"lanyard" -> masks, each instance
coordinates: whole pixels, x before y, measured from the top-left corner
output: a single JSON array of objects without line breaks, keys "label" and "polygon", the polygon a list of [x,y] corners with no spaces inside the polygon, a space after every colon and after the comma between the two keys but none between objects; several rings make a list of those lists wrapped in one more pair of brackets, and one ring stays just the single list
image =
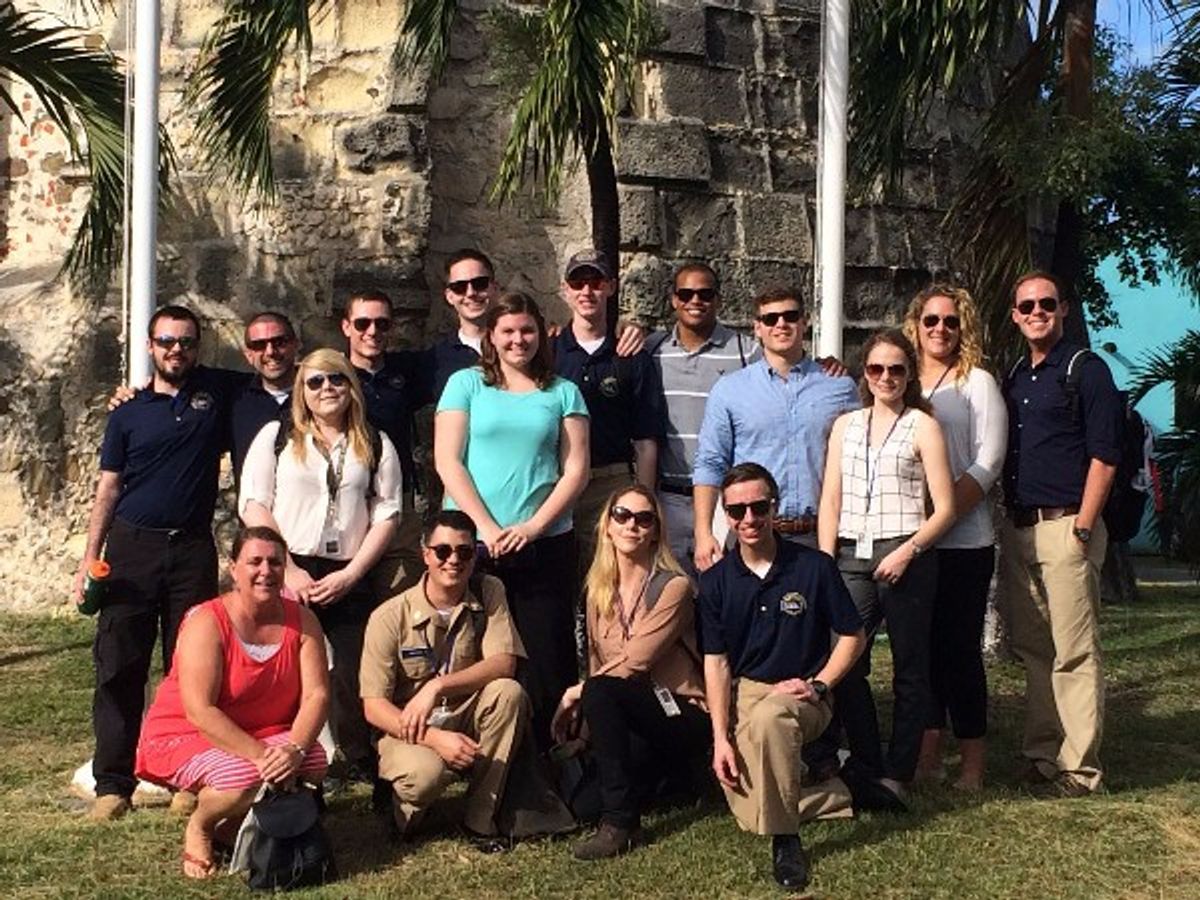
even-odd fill
[{"label": "lanyard", "polygon": [[874,407],[869,410],[865,436],[865,443],[866,447],[865,458],[867,487],[866,498],[866,512],[869,513],[875,478],[878,473],[880,460],[884,449],[906,411],[904,406],[891,425],[876,454],[876,463],[874,475],[872,474],[870,445]]},{"label": "lanyard", "polygon": [[339,448],[340,451],[335,465],[331,455],[320,442],[314,442],[318,450],[328,463],[325,474],[328,493],[328,502],[324,522],[326,528],[335,522],[335,506],[342,482],[348,445],[348,438],[344,435]]},{"label": "lanyard", "polygon": [[952,367],[951,366],[947,366],[931,390],[925,393],[926,400],[927,399],[931,398],[941,386],[946,378]]},{"label": "lanyard", "polygon": [[449,673],[453,657],[454,646],[466,621],[471,615],[469,610],[458,611],[458,618],[448,632],[443,642],[441,654],[435,654],[435,670],[438,675],[445,675]]},{"label": "lanyard", "polygon": [[617,613],[625,642],[629,641],[631,634],[631,629],[639,606],[646,593],[653,573],[651,572],[645,578],[627,617],[624,608],[624,603],[618,592]]}]

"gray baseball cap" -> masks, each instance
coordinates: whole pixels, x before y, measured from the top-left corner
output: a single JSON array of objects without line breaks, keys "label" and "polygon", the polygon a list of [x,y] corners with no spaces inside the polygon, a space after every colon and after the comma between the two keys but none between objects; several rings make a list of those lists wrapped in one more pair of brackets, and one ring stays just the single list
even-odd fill
[{"label": "gray baseball cap", "polygon": [[600,273],[603,277],[610,279],[614,277],[612,268],[605,254],[593,249],[577,252],[570,257],[566,264],[564,272],[564,279],[569,279],[577,272],[583,269],[591,269]]}]

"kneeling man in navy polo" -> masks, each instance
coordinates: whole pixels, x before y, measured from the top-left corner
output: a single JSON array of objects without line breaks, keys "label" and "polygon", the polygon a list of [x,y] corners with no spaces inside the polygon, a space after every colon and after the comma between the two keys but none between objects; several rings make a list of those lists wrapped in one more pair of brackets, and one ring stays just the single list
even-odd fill
[{"label": "kneeling man in navy polo", "polygon": [[721,485],[722,503],[738,547],[700,575],[700,634],[708,702],[714,735],[713,770],[742,829],[772,837],[773,873],[778,884],[790,889],[802,888],[808,881],[808,862],[798,834],[805,797],[802,747],[823,733],[831,718],[831,688],[846,674],[866,644],[861,621],[833,559],[817,550],[781,539],[773,530],[779,491],[774,477],[759,464],[745,463],[730,468]]}]

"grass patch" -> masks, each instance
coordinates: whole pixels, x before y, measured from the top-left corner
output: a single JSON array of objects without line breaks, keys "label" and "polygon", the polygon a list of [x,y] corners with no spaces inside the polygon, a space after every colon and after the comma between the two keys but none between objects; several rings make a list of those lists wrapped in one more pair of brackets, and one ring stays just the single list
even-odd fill
[{"label": "grass patch", "polygon": [[[804,838],[814,857],[813,893],[825,897],[1063,897],[1200,897],[1200,704],[1200,592],[1193,588],[1153,588],[1139,606],[1105,609],[1103,625],[1108,681],[1107,731],[1104,748],[1109,794],[1075,801],[1039,802],[1016,788],[1023,685],[1019,667],[1002,661],[988,667],[992,690],[989,789],[976,798],[935,787],[914,795],[914,814],[904,819],[876,815],[806,827]],[[0,847],[0,894],[22,898],[95,897],[131,898],[247,896],[241,881],[222,877],[197,885],[178,874],[182,823],[161,810],[143,810],[111,825],[93,826],[66,788],[74,768],[91,753],[91,621],[0,616],[0,816],[6,825]],[[333,798],[327,822],[345,878],[338,884],[299,895],[327,898],[413,896],[466,897],[778,897],[770,876],[767,841],[740,832],[722,805],[665,811],[647,821],[654,843],[620,860],[583,865],[571,860],[568,842],[530,842],[501,857],[482,857],[446,832],[402,848],[393,847],[370,811],[367,793],[363,791]],[[886,646],[876,650],[875,684],[886,685],[890,677]]]}]

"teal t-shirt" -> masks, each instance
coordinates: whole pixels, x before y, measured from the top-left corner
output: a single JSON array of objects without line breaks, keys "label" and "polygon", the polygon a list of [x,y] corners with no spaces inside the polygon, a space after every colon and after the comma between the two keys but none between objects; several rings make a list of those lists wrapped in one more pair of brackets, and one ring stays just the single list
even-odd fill
[{"label": "teal t-shirt", "polygon": [[[486,508],[499,526],[506,527],[528,520],[544,502],[560,478],[560,427],[565,416],[588,416],[586,404],[576,384],[557,376],[547,388],[519,394],[484,384],[482,370],[474,367],[455,372],[446,384],[436,410],[460,410],[468,413],[468,429],[463,461]],[[546,537],[564,533],[573,526],[570,510],[545,530]],[[448,494],[444,501],[445,508],[457,508]]]}]

